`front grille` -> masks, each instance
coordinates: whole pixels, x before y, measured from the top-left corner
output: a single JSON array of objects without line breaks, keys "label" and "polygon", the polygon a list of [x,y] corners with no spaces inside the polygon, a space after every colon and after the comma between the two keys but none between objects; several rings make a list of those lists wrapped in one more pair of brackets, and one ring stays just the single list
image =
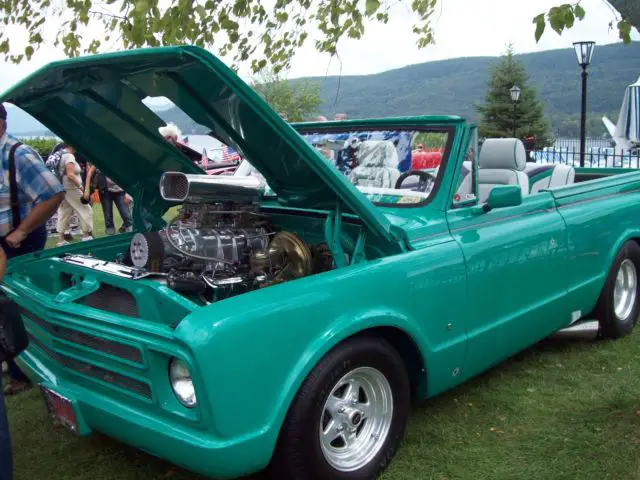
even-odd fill
[{"label": "front grille", "polygon": [[36,338],[30,334],[30,343],[34,345],[49,357],[68,369],[78,373],[119,387],[149,399],[151,398],[151,390],[148,384],[103,368],[65,356],[54,351],[43,344]]},{"label": "front grille", "polygon": [[90,307],[105,311],[137,318],[138,316],[138,309],[135,297],[128,291],[106,284],[101,284],[98,290],[84,297],[80,298],[77,302]]},{"label": "front grille", "polygon": [[26,309],[21,308],[21,313],[48,333],[54,337],[58,338],[111,355],[127,360],[141,364],[143,363],[142,352],[137,348],[67,328],[49,323]]}]

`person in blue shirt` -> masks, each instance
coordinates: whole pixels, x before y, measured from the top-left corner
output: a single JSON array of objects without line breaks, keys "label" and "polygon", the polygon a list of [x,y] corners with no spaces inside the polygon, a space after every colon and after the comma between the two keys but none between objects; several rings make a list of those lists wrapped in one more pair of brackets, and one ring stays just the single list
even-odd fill
[{"label": "person in blue shirt", "polygon": [[[5,405],[3,396],[0,390],[0,480],[11,480],[12,476],[12,452]],[[6,268],[7,260],[4,250],[0,247],[0,281],[3,279]]]},{"label": "person in blue shirt", "polygon": [[[6,109],[0,103],[0,245],[4,250],[8,259],[24,254],[42,250],[45,246],[47,238],[46,221],[53,215],[65,196],[64,188],[53,173],[49,170],[37,152],[29,146],[23,144],[14,149],[15,145],[20,141],[7,133],[8,122]],[[13,362],[8,362],[10,380],[3,391],[8,396],[29,387],[28,379]],[[12,150],[14,150],[14,158],[19,218],[14,219],[9,178],[9,158]]]},{"label": "person in blue shirt", "polygon": [[[53,173],[47,168],[37,152],[27,145],[17,145],[19,141],[7,133],[7,111],[0,102],[0,273],[3,278],[7,259],[44,249],[47,239],[46,222],[54,213],[65,197],[64,188]],[[4,389],[0,389],[0,480],[11,480],[12,476],[11,447],[3,395],[17,393],[29,387],[31,383],[12,360],[8,364],[9,382]],[[14,158],[17,202],[17,206],[12,206],[9,173],[9,160],[12,153]],[[16,212],[18,218],[14,218],[14,209]]]}]

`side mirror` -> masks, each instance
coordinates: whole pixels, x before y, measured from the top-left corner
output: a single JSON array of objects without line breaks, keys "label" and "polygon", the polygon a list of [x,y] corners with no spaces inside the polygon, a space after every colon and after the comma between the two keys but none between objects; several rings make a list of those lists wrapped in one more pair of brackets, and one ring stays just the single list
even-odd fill
[{"label": "side mirror", "polygon": [[490,209],[507,207],[520,205],[522,202],[522,191],[520,185],[506,185],[504,186],[498,186],[493,188],[490,192],[487,202]]},{"label": "side mirror", "polygon": [[522,201],[522,191],[520,185],[503,185],[492,188],[487,199],[486,203],[478,206],[477,208],[484,213],[496,208],[502,208],[521,205]]}]

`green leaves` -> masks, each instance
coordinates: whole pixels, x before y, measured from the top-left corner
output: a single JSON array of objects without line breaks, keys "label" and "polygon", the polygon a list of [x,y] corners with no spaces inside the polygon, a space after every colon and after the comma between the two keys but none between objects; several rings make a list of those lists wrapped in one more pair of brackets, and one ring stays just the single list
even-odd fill
[{"label": "green leaves", "polygon": [[631,41],[631,30],[632,26],[629,22],[625,20],[621,20],[617,25],[619,32],[619,38],[622,39],[625,44],[629,44]]},{"label": "green leaves", "polygon": [[572,8],[568,8],[564,13],[564,22],[565,28],[569,29],[573,27],[575,21],[575,17],[574,12]]},{"label": "green leaves", "polygon": [[365,13],[368,17],[374,14],[380,7],[380,1],[378,0],[366,0]]},{"label": "green leaves", "polygon": [[[557,34],[561,35],[565,29],[569,29],[574,26],[576,19],[581,21],[586,17],[586,12],[579,2],[575,4],[568,3],[551,8],[549,12],[540,14],[533,19],[533,23],[536,25],[535,34],[536,43],[538,42],[544,33],[547,22]],[[616,23],[619,33],[619,37],[626,44],[631,43],[631,32],[634,24],[627,18],[624,18],[625,13],[636,19],[636,27],[638,22],[638,17],[640,14],[638,7],[629,7],[636,2],[623,0],[608,0],[613,7],[618,8],[623,15],[623,19],[617,19],[608,23],[611,30]],[[636,12],[635,18],[633,13],[628,12]]]},{"label": "green leaves", "polygon": [[17,26],[27,32],[29,40],[21,43],[11,38],[4,37],[0,29],[0,54],[15,62],[31,59],[43,43],[52,43],[70,56],[116,49],[188,43],[207,47],[220,57],[228,57],[227,62],[236,70],[240,64],[248,65],[254,73],[269,68],[276,73],[287,69],[296,51],[310,41],[310,33],[317,31],[313,39],[316,49],[330,55],[337,55],[339,41],[344,38],[359,39],[364,35],[366,22],[388,23],[391,7],[404,1],[418,18],[413,28],[420,48],[434,42],[434,38],[430,23],[432,14],[439,0],[166,0],[161,3],[157,0],[63,0],[59,3],[48,0],[0,0],[1,21],[8,26]]},{"label": "green leaves", "polygon": [[224,18],[220,23],[221,28],[225,29],[226,30],[238,30],[239,26],[240,25],[236,22],[235,22],[228,18]]},{"label": "green leaves", "polygon": [[546,29],[547,21],[555,32],[561,35],[564,30],[573,27],[576,19],[582,20],[585,15],[584,9],[578,4],[563,4],[559,6],[553,7],[546,13],[539,14],[532,21],[536,25],[535,34],[536,42],[539,42]]},{"label": "green leaves", "polygon": [[572,28],[574,21],[574,17],[573,6],[569,4],[563,4],[563,5],[551,8],[547,16],[552,29],[560,35],[565,28]]},{"label": "green leaves", "polygon": [[[266,68],[279,72],[287,69],[294,54],[310,40],[312,31],[315,48],[321,52],[337,56],[339,41],[345,38],[362,39],[368,22],[387,23],[393,6],[403,3],[416,16],[412,28],[419,49],[436,42],[431,20],[438,5],[448,4],[451,0],[162,0],[68,0],[53,2],[49,0],[0,0],[0,19],[4,25],[17,27],[27,33],[27,42],[7,37],[0,28],[0,56],[15,62],[29,60],[44,43],[52,43],[71,56],[114,49],[181,44],[196,44],[210,49],[234,68],[244,64],[256,73]],[[586,12],[579,2],[560,4],[533,18],[536,42],[541,39],[549,25],[559,35],[585,17]],[[630,42],[633,22],[624,16],[616,21],[620,37],[626,44]],[[610,0],[612,4],[632,0]]]},{"label": "green leaves", "polygon": [[533,21],[536,25],[535,38],[537,43],[539,41],[543,34],[545,30],[546,26],[546,21],[545,14],[541,14],[537,16],[536,16]]}]

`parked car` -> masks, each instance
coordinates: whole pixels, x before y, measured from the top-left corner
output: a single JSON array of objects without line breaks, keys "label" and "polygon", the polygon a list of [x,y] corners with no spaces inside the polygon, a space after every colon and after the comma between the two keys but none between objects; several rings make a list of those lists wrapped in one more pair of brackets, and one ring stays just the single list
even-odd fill
[{"label": "parked car", "polygon": [[[67,60],[46,66],[4,94],[0,100],[16,104],[74,146],[135,198],[135,231],[20,257],[11,263],[1,290],[21,305],[31,344],[17,362],[41,388],[52,416],[81,436],[98,431],[193,471],[215,478],[236,478],[268,467],[281,479],[372,479],[390,463],[402,440],[412,397],[430,398],[456,386],[561,329],[597,318],[601,337],[618,338],[630,333],[638,317],[640,253],[640,172],[578,169],[547,164],[543,170],[528,170],[521,140],[488,138],[478,151],[476,125],[454,115],[288,124],[218,59],[203,49],[188,46],[146,49]],[[250,162],[233,176],[206,175],[196,164],[158,134],[155,114],[141,103],[145,97],[166,97]],[[426,136],[443,147],[441,164],[432,171],[400,169],[398,144],[388,138],[407,138],[413,143]]]}]

